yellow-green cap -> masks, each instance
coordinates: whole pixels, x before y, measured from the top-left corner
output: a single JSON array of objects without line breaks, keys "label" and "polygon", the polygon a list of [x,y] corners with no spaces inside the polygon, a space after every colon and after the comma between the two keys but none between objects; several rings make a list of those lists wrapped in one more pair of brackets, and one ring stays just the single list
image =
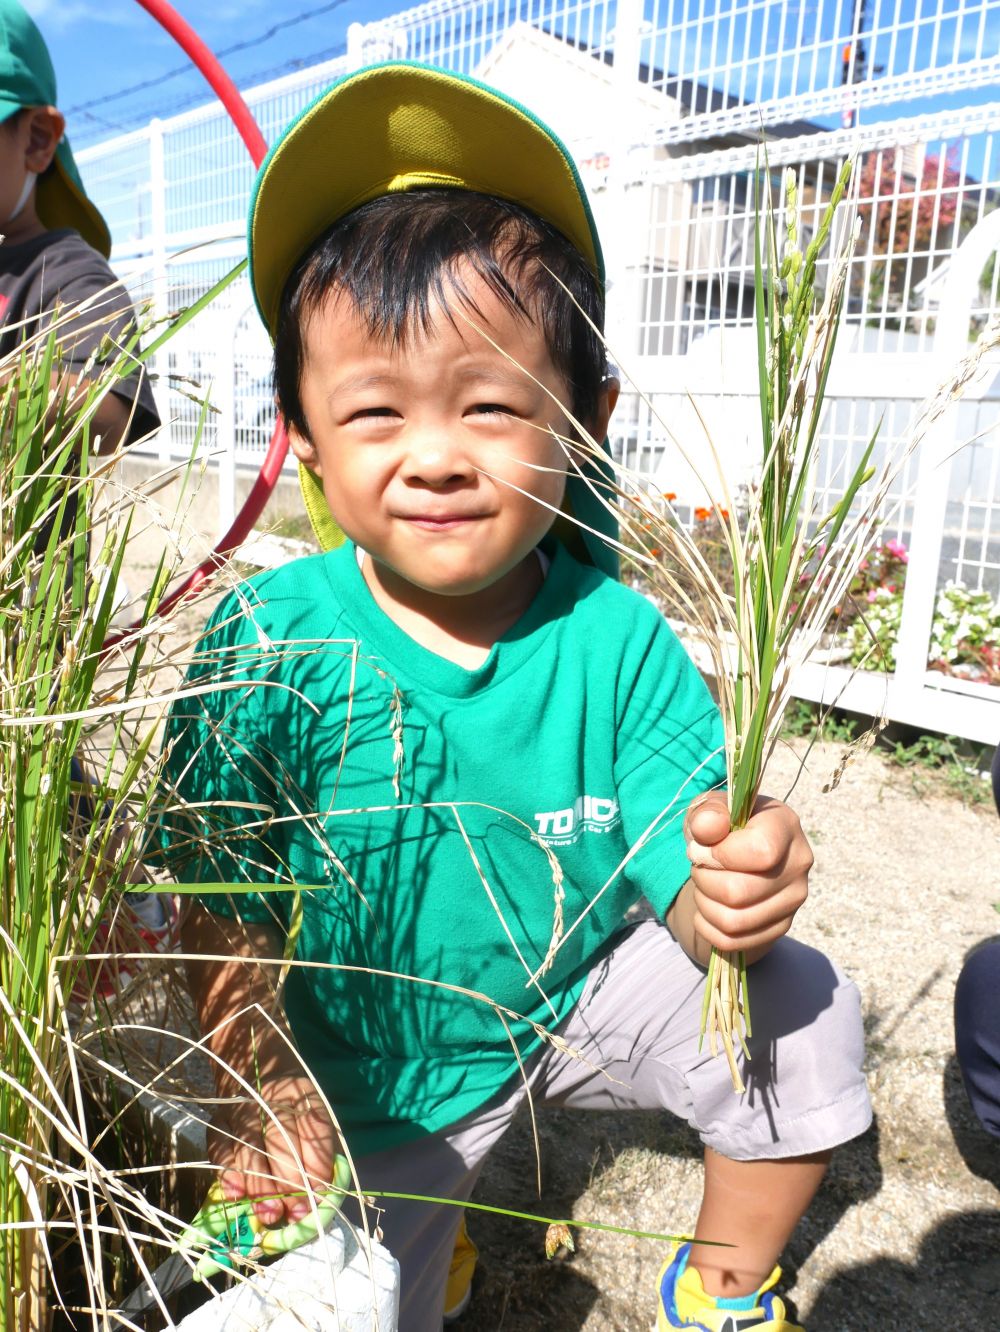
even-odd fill
[{"label": "yellow-green cap", "polygon": [[[28,106],[57,106],[56,79],[49,52],[38,28],[17,0],[0,0],[0,123]],[[59,144],[51,169],[37,181],[35,206],[40,220],[48,229],[75,228],[91,246],[107,258],[111,251],[111,237],[102,215],[86,194],[67,139]]]},{"label": "yellow-green cap", "polygon": [[251,287],[262,319],[273,335],[282,291],[297,261],[315,240],[337,220],[369,200],[390,193],[428,187],[460,188],[517,202],[555,226],[586,257],[599,281],[604,282],[602,254],[587,197],[571,155],[559,139],[526,108],[477,80],[412,62],[394,62],[367,67],[338,81],[320,95],[285,129],[262,163],[251,198],[248,225],[248,250]]},{"label": "yellow-green cap", "polygon": [[[273,338],[283,289],[300,257],[337,220],[372,199],[396,192],[432,187],[463,189],[516,202],[556,227],[586,259],[599,283],[604,283],[603,256],[586,192],[570,153],[558,137],[523,105],[475,79],[413,62],[390,62],[367,67],[334,83],[301,112],[275,142],[260,168],[251,198],[248,222],[249,278],[258,310]],[[305,506],[321,546],[331,548],[344,540],[330,514],[319,480],[308,468],[298,467]],[[607,526],[606,512],[579,478],[569,479],[570,502],[579,519]],[[596,564],[616,573],[618,563],[608,545],[586,541]]]}]

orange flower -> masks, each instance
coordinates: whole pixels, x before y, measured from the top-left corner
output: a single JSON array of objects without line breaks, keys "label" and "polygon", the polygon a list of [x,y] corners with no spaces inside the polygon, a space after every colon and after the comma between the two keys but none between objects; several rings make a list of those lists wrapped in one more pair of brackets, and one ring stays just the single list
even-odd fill
[{"label": "orange flower", "polygon": [[717,510],[719,517],[723,520],[728,521],[729,517],[729,510],[722,508]]},{"label": "orange flower", "polygon": [[707,521],[711,516],[711,510],[703,507],[696,507],[694,512],[696,520],[701,521]]},{"label": "orange flower", "polygon": [[666,501],[670,502],[674,502],[677,498],[677,494],[674,492],[663,492],[663,497]]},{"label": "orange flower", "polygon": [[649,553],[651,557],[656,558],[662,556],[663,552],[661,547],[657,546],[650,549]]}]

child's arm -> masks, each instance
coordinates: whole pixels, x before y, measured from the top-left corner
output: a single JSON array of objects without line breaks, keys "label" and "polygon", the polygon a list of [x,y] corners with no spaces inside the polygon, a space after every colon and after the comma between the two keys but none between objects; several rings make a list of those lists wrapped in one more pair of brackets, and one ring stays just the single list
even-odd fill
[{"label": "child's arm", "polygon": [[[220,1062],[212,1060],[219,1097],[229,1100],[209,1140],[209,1156],[221,1169],[221,1184],[227,1198],[261,1197],[254,1211],[266,1225],[298,1220],[311,1209],[303,1193],[303,1168],[317,1193],[330,1186],[335,1155],[342,1150],[339,1135],[313,1083],[296,1054],[274,990],[278,967],[261,965],[256,959],[282,957],[282,939],[275,927],[219,917],[195,903],[181,930],[189,981],[205,1043]],[[234,1073],[256,1088],[279,1122],[280,1129],[243,1088]],[[284,1202],[272,1196],[284,1189],[297,1191],[300,1196]]]},{"label": "child's arm", "polygon": [[808,876],[814,857],[795,813],[785,804],[761,795],[745,829],[732,831],[725,796],[717,792],[697,798],[687,810],[685,833],[692,874],[666,914],[670,931],[693,960],[707,966],[712,946],[728,952],[744,951],[748,965],[763,956],[777,939],[786,933],[808,893]]}]

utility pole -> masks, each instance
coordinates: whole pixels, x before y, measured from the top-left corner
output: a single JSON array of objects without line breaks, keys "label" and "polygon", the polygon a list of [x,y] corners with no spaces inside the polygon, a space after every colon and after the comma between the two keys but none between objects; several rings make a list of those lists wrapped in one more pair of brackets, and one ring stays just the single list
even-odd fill
[{"label": "utility pole", "polygon": [[[841,64],[842,68],[841,83],[848,90],[855,84],[863,83],[868,77],[868,52],[863,36],[867,23],[868,0],[855,0],[853,24],[849,41],[842,47]],[[841,119],[845,128],[852,128],[856,122],[857,100],[847,90]],[[884,71],[884,65],[873,66],[872,74],[878,75]]]}]

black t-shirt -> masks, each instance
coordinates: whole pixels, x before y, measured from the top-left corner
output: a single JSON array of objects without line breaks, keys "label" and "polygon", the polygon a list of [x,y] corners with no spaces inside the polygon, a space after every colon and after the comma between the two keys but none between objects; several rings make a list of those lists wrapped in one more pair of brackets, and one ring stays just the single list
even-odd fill
[{"label": "black t-shirt", "polygon": [[[135,331],[135,316],[129,296],[103,257],[71,229],[52,230],[19,245],[0,244],[0,355],[6,356],[47,322],[55,307],[72,307],[91,297],[98,297],[87,310],[62,324],[59,331],[60,361],[72,373],[80,373],[107,336],[119,343]],[[139,367],[134,374],[117,382],[112,391],[129,405],[136,404],[127,440],[130,444],[155,430],[160,423],[147,374]],[[32,321],[24,327],[10,327],[24,320]]]}]

